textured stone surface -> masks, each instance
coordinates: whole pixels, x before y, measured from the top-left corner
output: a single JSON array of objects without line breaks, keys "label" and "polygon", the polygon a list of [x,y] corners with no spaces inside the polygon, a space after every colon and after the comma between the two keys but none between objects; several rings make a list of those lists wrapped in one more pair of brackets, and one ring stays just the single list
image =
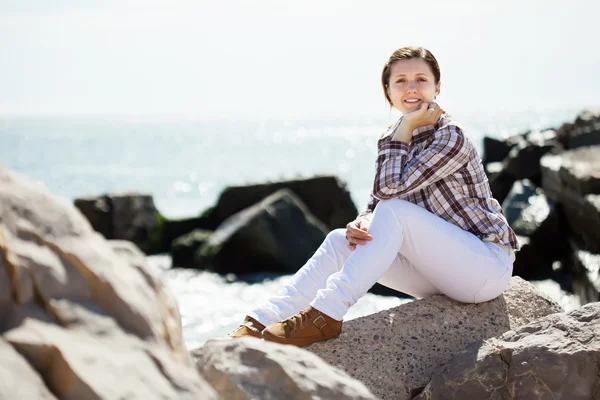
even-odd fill
[{"label": "textured stone surface", "polygon": [[40,376],[15,349],[2,338],[0,337],[0,375],[0,400],[20,399],[53,400],[58,399],[48,389]]},{"label": "textured stone surface", "polygon": [[331,366],[315,355],[296,346],[282,345],[249,337],[234,340],[211,341],[192,352],[201,375],[216,388],[222,399],[233,400],[258,399],[329,399],[333,400],[344,399],[377,399],[361,382],[353,379],[339,368]]},{"label": "textured stone surface", "polygon": [[420,400],[469,399],[488,399],[492,400],[519,399],[591,400],[600,399],[600,303],[592,303],[568,313],[553,314],[511,331],[507,332],[499,337],[472,344],[458,354],[440,371],[435,373],[431,381],[424,390],[416,399]]},{"label": "textured stone surface", "polygon": [[450,360],[452,356],[473,342],[498,335],[551,313],[563,311],[559,305],[537,290],[534,286],[518,277],[513,277],[509,289],[500,297],[492,301],[479,304],[462,304],[441,295],[419,300],[368,316],[345,322],[340,336],[336,339],[311,345],[306,348],[365,384],[374,394],[384,399],[408,399],[413,391],[426,385],[436,368]]},{"label": "textured stone surface", "polygon": [[[159,276],[158,271],[151,269],[141,251],[131,243],[121,241],[109,242],[92,230],[91,226],[69,201],[53,196],[44,187],[6,169],[0,168],[0,337],[15,350],[10,357],[20,357],[20,361],[10,361],[24,372],[19,377],[35,388],[39,386],[40,376],[48,390],[59,399],[165,399],[215,399],[217,393],[197,374],[183,341],[180,315],[174,298]],[[1,392],[11,399],[23,398],[21,385],[7,386],[3,381]],[[39,378],[31,377],[33,369]]]}]

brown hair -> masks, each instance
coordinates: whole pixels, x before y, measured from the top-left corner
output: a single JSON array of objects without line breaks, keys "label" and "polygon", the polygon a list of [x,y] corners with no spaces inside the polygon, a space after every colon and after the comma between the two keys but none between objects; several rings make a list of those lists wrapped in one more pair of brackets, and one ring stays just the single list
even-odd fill
[{"label": "brown hair", "polygon": [[436,85],[440,80],[441,74],[438,62],[431,52],[423,47],[407,46],[408,47],[403,47],[395,51],[390,57],[382,70],[381,81],[385,97],[390,106],[393,106],[387,90],[392,66],[396,61],[415,58],[420,58],[427,62],[433,73]]}]

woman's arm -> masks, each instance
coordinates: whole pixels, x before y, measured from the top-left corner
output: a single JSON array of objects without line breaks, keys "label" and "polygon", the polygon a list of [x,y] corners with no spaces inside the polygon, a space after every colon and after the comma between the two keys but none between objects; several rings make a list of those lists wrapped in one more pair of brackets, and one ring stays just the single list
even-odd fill
[{"label": "woman's arm", "polygon": [[466,144],[464,134],[459,127],[452,125],[446,125],[434,133],[434,140],[428,147],[412,159],[408,160],[408,144],[404,142],[391,140],[382,142],[378,151],[377,168],[373,191],[374,196],[380,199],[387,199],[395,197],[422,189],[455,172],[468,162],[470,155],[470,150]]}]

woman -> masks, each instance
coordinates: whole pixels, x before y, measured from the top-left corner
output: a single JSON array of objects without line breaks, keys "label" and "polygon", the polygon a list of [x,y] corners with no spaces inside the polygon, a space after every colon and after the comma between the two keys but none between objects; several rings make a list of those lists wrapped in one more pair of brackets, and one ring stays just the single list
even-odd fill
[{"label": "woman", "polygon": [[379,140],[376,172],[371,199],[366,210],[343,229],[332,230],[312,257],[295,275],[279,294],[248,314],[242,324],[228,336],[234,338],[248,335],[276,342],[302,346],[340,335],[344,313],[376,282],[419,298],[441,293],[459,302],[476,303],[493,300],[506,289],[512,274],[512,266],[518,246],[516,236],[506,221],[499,203],[493,198],[480,159],[470,138],[434,101],[440,92],[440,68],[435,58],[428,50],[418,47],[404,47],[394,52],[382,70],[382,85],[386,100],[404,115]]}]

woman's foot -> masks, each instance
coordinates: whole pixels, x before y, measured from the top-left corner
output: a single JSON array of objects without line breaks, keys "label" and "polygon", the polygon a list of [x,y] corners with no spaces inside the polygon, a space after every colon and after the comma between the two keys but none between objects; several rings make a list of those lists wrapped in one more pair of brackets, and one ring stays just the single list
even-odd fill
[{"label": "woman's foot", "polygon": [[262,331],[262,337],[266,340],[276,342],[283,344],[289,344],[301,347],[320,341],[328,340],[337,337],[341,332],[343,322],[334,319],[314,308],[310,306],[296,314],[296,315],[271,325]]}]

